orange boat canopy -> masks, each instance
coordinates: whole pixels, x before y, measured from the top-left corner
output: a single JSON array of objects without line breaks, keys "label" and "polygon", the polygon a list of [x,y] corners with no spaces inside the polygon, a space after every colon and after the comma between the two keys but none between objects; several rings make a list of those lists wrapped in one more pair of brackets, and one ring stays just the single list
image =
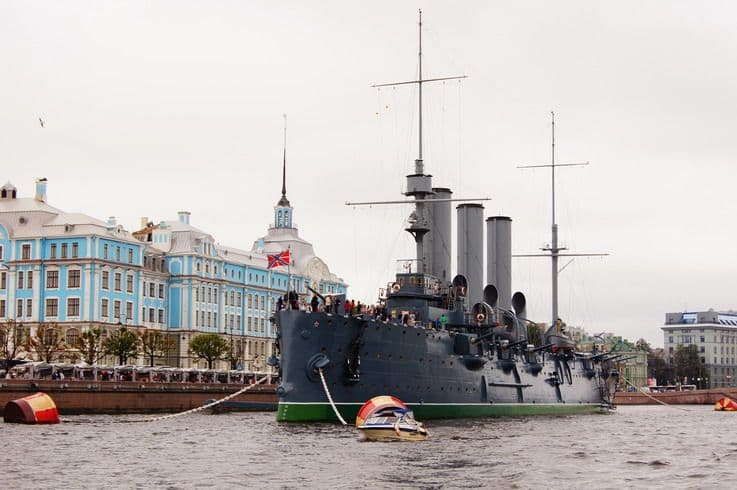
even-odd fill
[{"label": "orange boat canopy", "polygon": [[57,408],[51,397],[41,392],[17,400],[9,401],[4,408],[4,422],[9,423],[42,424],[53,424],[60,423],[60,420]]},{"label": "orange boat canopy", "polygon": [[392,408],[407,409],[407,407],[402,401],[397,398],[392,396],[383,395],[374,397],[365,403],[360,409],[356,418],[356,427],[360,426],[373,414],[379,410],[387,408]]}]

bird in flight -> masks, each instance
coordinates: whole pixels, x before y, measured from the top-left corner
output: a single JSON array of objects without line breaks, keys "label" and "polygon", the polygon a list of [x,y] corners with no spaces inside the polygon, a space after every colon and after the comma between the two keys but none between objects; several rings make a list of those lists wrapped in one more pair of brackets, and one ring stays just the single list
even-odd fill
[{"label": "bird in flight", "polygon": [[44,128],[45,126],[45,121],[40,117],[38,118],[41,128]]}]

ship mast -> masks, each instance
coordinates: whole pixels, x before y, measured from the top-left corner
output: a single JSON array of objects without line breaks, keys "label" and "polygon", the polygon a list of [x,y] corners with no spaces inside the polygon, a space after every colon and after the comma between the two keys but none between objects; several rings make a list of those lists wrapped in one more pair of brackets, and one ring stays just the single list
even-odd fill
[{"label": "ship mast", "polygon": [[[414,238],[416,243],[416,252],[418,264],[418,271],[427,272],[427,266],[424,262],[424,235],[430,231],[430,225],[425,214],[425,204],[433,193],[432,189],[431,176],[424,174],[423,151],[423,111],[422,94],[423,84],[431,82],[468,78],[466,75],[428,79],[423,78],[422,67],[422,11],[419,9],[419,23],[418,76],[416,80],[371,85],[375,88],[411,84],[418,84],[418,156],[415,162],[414,174],[407,176],[407,190],[404,194],[414,199],[407,202],[415,204],[415,209],[408,219],[409,225],[406,229]],[[364,203],[345,203],[351,205],[356,205]],[[452,199],[456,202],[461,199]],[[466,201],[470,199],[462,199]]]},{"label": "ship mast", "polygon": [[556,163],[555,158],[555,113],[551,111],[551,164],[519,166],[517,168],[551,168],[551,244],[540,249],[550,253],[542,254],[513,255],[516,257],[550,257],[552,266],[551,275],[551,283],[552,297],[551,302],[552,316],[551,325],[554,325],[559,316],[558,311],[558,278],[560,270],[559,265],[559,257],[594,256],[606,256],[606,253],[559,253],[568,249],[558,245],[558,225],[556,221],[555,178],[555,169],[558,167],[565,167],[584,166],[589,165],[589,162],[575,163]]}]

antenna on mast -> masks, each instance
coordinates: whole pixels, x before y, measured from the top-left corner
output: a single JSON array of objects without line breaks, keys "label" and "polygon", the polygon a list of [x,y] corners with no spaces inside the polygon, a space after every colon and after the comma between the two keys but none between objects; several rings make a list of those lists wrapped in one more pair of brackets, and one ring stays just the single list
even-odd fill
[{"label": "antenna on mast", "polygon": [[551,210],[552,217],[551,234],[551,245],[540,249],[549,253],[543,254],[530,254],[514,255],[514,257],[550,257],[552,264],[552,318],[551,325],[555,324],[558,317],[558,276],[560,271],[558,265],[560,257],[568,257],[585,256],[589,257],[598,256],[606,256],[610,254],[606,253],[560,253],[568,248],[558,246],[558,226],[556,222],[555,201],[555,171],[556,167],[562,167],[585,166],[589,165],[589,161],[578,163],[556,163],[555,158],[555,113],[551,111],[551,164],[518,166],[517,168],[551,168],[551,199],[552,203]]},{"label": "antenna on mast", "polygon": [[423,155],[423,119],[422,88],[424,83],[448,80],[461,79],[467,78],[467,75],[427,79],[423,79],[422,66],[422,12],[420,8],[419,12],[419,38],[418,65],[419,71],[417,80],[379,84],[372,85],[373,88],[411,84],[418,84],[418,157],[415,161],[415,172],[418,176],[424,174]]}]

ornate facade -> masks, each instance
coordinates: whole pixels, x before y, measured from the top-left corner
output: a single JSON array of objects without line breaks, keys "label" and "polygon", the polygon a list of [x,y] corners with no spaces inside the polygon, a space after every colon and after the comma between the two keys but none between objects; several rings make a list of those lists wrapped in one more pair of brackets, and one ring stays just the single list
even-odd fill
[{"label": "ornate facade", "polygon": [[[109,330],[124,325],[137,329],[157,329],[169,333],[175,347],[160,363],[180,367],[191,367],[196,363],[189,353],[189,340],[198,333],[218,333],[228,338],[242,366],[250,370],[264,370],[266,358],[272,353],[275,334],[269,320],[278,298],[290,288],[307,297],[307,285],[324,292],[345,293],[347,286],[314,252],[312,245],[299,237],[284,184],[281,198],[275,207],[273,224],[265,236],[257,240],[249,251],[218,244],[212,235],[191,225],[189,212],[180,212],[177,220],[154,222],[142,217],[141,229],[133,233],[127,231],[112,218],[104,221],[79,213],[66,213],[46,203],[46,179],[38,179],[34,198],[22,198],[14,186],[7,184],[0,189],[0,321],[14,320],[33,329],[42,321],[63,325],[69,345],[84,330],[94,326]],[[277,253],[291,249],[294,263],[288,267],[267,268],[267,254]]]}]

